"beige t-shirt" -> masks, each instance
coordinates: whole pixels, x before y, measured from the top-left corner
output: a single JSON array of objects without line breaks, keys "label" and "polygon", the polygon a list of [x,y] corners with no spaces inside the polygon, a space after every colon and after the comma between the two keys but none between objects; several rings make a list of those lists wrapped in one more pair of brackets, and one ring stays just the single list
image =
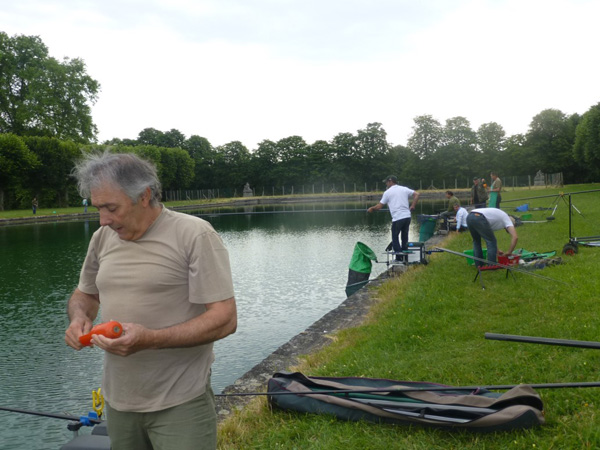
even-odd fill
[{"label": "beige t-shirt", "polygon": [[498,177],[494,180],[490,189],[492,191],[496,189],[498,189],[498,193],[502,191],[502,182],[500,178]]},{"label": "beige t-shirt", "polygon": [[[136,323],[151,329],[166,328],[189,320],[205,312],[205,304],[224,300],[234,297],[234,292],[228,254],[220,237],[209,223],[199,218],[163,208],[162,212],[141,238],[134,241],[121,240],[110,227],[102,227],[93,234],[81,273],[78,287],[83,293],[94,294],[99,293],[103,321],[113,320]],[[117,410],[143,412],[160,410],[181,404],[204,393],[214,358],[212,343],[188,348],[144,350],[125,357],[105,353],[103,383],[103,394],[111,406]]]}]

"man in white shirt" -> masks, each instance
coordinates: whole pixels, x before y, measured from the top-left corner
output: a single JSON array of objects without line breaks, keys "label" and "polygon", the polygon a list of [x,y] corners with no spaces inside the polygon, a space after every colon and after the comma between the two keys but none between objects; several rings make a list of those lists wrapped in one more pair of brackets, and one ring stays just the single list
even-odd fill
[{"label": "man in white shirt", "polygon": [[[386,183],[386,189],[380,201],[377,205],[367,208],[369,213],[380,209],[387,204],[392,218],[392,225],[391,229],[393,250],[396,254],[396,260],[403,260],[399,252],[408,250],[408,242],[409,228],[411,220],[411,211],[414,210],[420,195],[418,192],[406,187],[398,185],[397,177],[391,175],[382,181]],[[413,202],[409,204],[409,197],[413,197]]]},{"label": "man in white shirt", "polygon": [[[487,249],[487,259],[492,264],[497,262],[497,255],[501,256],[511,254],[516,246],[518,239],[513,220],[507,213],[497,208],[479,208],[471,211],[467,217],[467,225],[473,239],[473,256],[483,260],[483,252],[481,242],[482,237],[486,241]],[[505,229],[511,236],[511,241],[509,249],[506,253],[497,250],[497,241],[494,232],[501,229]],[[483,265],[483,262],[475,260],[475,264],[479,266]]]},{"label": "man in white shirt", "polygon": [[454,209],[456,216],[456,231],[463,232],[468,230],[467,219],[468,214],[465,208],[455,203]]}]

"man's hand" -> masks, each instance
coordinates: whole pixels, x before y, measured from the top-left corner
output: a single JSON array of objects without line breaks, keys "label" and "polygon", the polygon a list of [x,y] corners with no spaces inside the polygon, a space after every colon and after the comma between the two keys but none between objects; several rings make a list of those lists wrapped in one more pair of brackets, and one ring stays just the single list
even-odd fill
[{"label": "man's hand", "polygon": [[93,322],[97,315],[99,308],[99,298],[98,294],[87,294],[76,288],[69,300],[67,308],[68,315],[70,319],[70,324],[65,333],[65,340],[66,344],[79,351],[83,346],[79,341],[79,337],[90,332],[93,326]]},{"label": "man's hand", "polygon": [[73,348],[80,351],[83,347],[79,340],[79,337],[90,332],[94,323],[90,319],[82,317],[79,317],[72,320],[70,324],[65,333],[65,340],[66,344]]},{"label": "man's hand", "polygon": [[120,356],[127,356],[137,352],[146,348],[147,339],[152,331],[138,324],[130,323],[122,323],[123,333],[119,338],[112,339],[101,335],[92,335],[92,344],[110,353]]},{"label": "man's hand", "polygon": [[368,208],[367,211],[368,213],[372,213],[372,212],[380,210],[384,205],[380,203],[378,203],[378,204]]}]

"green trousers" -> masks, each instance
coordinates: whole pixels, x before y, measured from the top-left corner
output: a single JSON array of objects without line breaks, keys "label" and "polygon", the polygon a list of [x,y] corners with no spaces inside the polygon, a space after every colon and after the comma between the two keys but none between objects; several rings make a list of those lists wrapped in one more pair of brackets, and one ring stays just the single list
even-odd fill
[{"label": "green trousers", "polygon": [[112,450],[216,450],[216,412],[213,392],[209,384],[205,393],[198,397],[181,405],[154,412],[125,412],[116,410],[107,405],[107,424]]}]

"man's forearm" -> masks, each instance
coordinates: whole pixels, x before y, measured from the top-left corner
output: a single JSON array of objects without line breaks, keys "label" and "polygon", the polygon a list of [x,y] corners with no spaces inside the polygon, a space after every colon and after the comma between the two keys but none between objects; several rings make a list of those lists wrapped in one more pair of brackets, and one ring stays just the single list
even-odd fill
[{"label": "man's forearm", "polygon": [[152,330],[147,337],[149,341],[145,343],[144,347],[151,348],[168,348],[189,347],[211,343],[221,339],[235,332],[237,328],[237,314],[235,300],[232,298],[224,301],[207,305],[207,311],[199,316],[180,324],[167,328],[156,330]]},{"label": "man's forearm", "polygon": [[510,227],[509,229],[509,233],[511,236],[511,242],[510,247],[508,251],[508,255],[509,253],[510,255],[515,248],[517,244],[518,240],[518,236],[514,227]]},{"label": "man's forearm", "polygon": [[368,213],[379,210],[383,207],[383,204],[379,203],[375,205],[367,209]]},{"label": "man's forearm", "polygon": [[92,321],[96,318],[99,310],[99,299],[98,295],[87,294],[82,292],[76,288],[68,302],[67,311],[68,316],[71,321],[76,318],[86,318]]},{"label": "man's forearm", "polygon": [[413,200],[411,206],[409,207],[414,209],[417,203],[420,196],[420,193],[416,192],[413,195]]}]

